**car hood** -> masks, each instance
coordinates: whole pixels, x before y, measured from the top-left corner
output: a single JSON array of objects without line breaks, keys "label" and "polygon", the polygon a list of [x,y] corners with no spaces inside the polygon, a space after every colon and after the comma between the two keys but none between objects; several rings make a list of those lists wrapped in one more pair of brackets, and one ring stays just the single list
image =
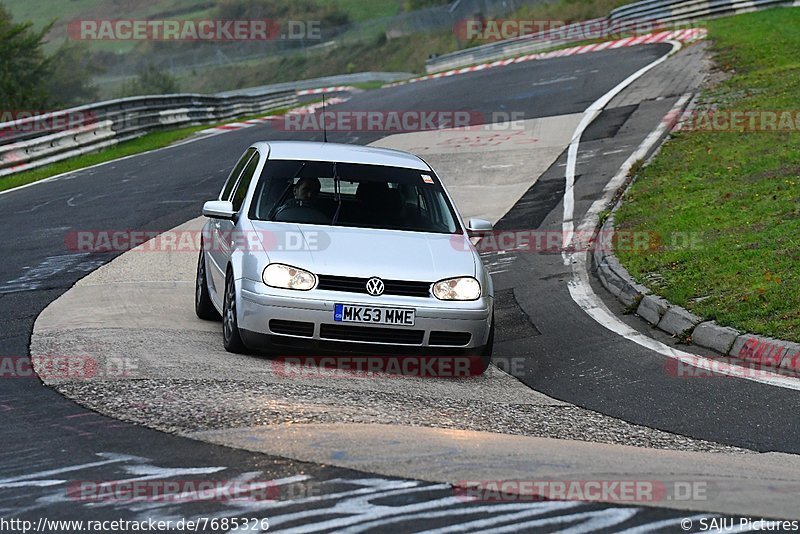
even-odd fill
[{"label": "car hood", "polygon": [[376,276],[386,279],[428,281],[432,282],[451,277],[476,275],[475,252],[463,235],[439,234],[356,228],[332,227],[259,221],[253,221],[254,228],[271,263],[282,263],[306,269],[317,274],[356,277],[369,277]]}]

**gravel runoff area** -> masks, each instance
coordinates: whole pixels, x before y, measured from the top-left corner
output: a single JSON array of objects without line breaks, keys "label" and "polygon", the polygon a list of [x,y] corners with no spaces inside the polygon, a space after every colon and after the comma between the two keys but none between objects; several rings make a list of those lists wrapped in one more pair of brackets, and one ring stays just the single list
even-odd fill
[{"label": "gravel runoff area", "polygon": [[[572,405],[520,403],[429,396],[410,387],[404,392],[341,388],[333,386],[262,382],[247,380],[230,380],[145,379],[93,382],[67,382],[55,386],[59,392],[98,412],[172,433],[187,434],[198,431],[266,425],[323,423],[373,423],[492,432],[506,434],[565,439],[673,450],[704,452],[749,452],[744,450],[686,437],[632,424]],[[503,375],[509,380],[515,380],[498,370],[492,368],[490,379]],[[398,376],[396,382],[408,380]]]}]

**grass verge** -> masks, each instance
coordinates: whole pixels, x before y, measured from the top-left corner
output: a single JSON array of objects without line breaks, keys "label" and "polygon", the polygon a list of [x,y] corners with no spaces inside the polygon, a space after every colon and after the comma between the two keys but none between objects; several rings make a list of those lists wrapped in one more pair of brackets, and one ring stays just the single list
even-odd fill
[{"label": "grass verge", "polygon": [[649,286],[654,292],[706,318],[747,331],[800,342],[800,112],[800,33],[792,29],[800,26],[800,8],[781,8],[710,21],[708,25],[715,62],[732,76],[702,94],[703,107],[716,104],[718,111],[786,111],[799,119],[783,131],[723,131],[710,129],[678,132],[665,146],[652,163],[640,172],[616,218],[617,229],[652,233],[656,245],[644,250],[617,250],[618,257],[634,277]]}]

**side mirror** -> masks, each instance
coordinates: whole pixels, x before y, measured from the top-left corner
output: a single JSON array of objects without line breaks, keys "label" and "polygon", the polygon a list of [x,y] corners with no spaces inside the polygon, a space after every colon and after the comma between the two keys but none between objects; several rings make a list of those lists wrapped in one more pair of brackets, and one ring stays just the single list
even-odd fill
[{"label": "side mirror", "polygon": [[233,220],[237,213],[234,211],[232,203],[228,201],[209,201],[204,204],[202,212],[204,216],[211,218]]},{"label": "side mirror", "polygon": [[470,236],[473,236],[473,234],[478,234],[474,237],[480,237],[480,233],[490,231],[493,229],[493,224],[485,220],[476,218],[470,218],[467,225],[467,231]]}]

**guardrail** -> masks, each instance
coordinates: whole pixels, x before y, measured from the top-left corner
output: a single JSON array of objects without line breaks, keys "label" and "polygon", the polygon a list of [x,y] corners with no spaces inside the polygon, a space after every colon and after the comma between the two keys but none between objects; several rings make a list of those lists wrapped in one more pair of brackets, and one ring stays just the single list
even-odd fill
[{"label": "guardrail", "polygon": [[336,75],[304,80],[294,81],[227,91],[216,94],[220,96],[227,96],[244,95],[292,89],[303,90],[332,86],[343,86],[361,83],[376,82],[389,83],[413,77],[414,73],[396,72],[367,71],[363,72]]},{"label": "guardrail", "polygon": [[283,90],[259,94],[227,96],[219,96],[196,94],[181,94],[134,97],[108,101],[25,118],[0,124],[0,176],[12,174],[104,148],[145,134],[158,129],[219,122],[236,117],[259,114],[297,104],[296,90]]},{"label": "guardrail", "polygon": [[446,54],[429,59],[426,63],[426,71],[430,73],[526,54],[587,39],[585,32],[578,31],[580,27],[596,23],[602,23],[618,31],[644,23],[669,24],[736,14],[780,6],[800,6],[800,0],[644,0],[614,9],[607,18],[586,21],[565,26],[548,32],[517,37]]},{"label": "guardrail", "polygon": [[613,10],[608,18],[613,22],[636,20],[655,20],[665,23],[704,19],[749,12],[772,7],[798,5],[792,0],[644,0],[635,3],[622,6]]}]

